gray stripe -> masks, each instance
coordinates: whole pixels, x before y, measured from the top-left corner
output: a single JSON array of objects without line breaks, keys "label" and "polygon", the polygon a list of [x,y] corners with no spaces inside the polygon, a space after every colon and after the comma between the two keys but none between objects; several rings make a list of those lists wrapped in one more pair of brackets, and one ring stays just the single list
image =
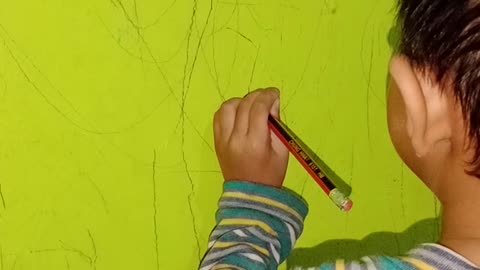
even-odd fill
[{"label": "gray stripe", "polygon": [[204,263],[208,265],[212,262],[208,262],[211,261],[217,260],[233,253],[248,252],[246,253],[251,252],[252,248],[247,245],[238,244],[227,248],[214,248],[210,250],[204,261],[209,263]]},{"label": "gray stripe", "polygon": [[285,211],[279,208],[269,206],[264,204],[254,203],[243,200],[230,198],[226,199],[224,197],[219,204],[220,208],[247,208],[256,210],[261,211],[268,214],[278,218],[291,224],[295,228],[295,232],[298,238],[300,236],[303,229],[303,222],[297,218]]},{"label": "gray stripe", "polygon": [[224,234],[238,229],[242,230],[246,228],[245,227],[244,225],[217,225],[217,226],[210,236],[210,240],[215,240],[220,237]]},{"label": "gray stripe", "polygon": [[425,245],[421,248],[414,250],[411,254],[412,257],[423,261],[437,268],[444,270],[478,270],[478,269],[468,264],[456,256],[439,248],[432,246]]},{"label": "gray stripe", "polygon": [[274,213],[281,213],[284,215],[279,218],[283,218],[283,216],[288,216],[291,219],[295,221],[295,223],[299,224],[303,224],[303,220],[292,214],[280,208],[266,204],[252,201],[243,199],[233,198],[222,198],[220,202],[220,203],[225,202],[236,202],[242,208],[249,208],[252,206],[259,206],[264,207],[261,209],[268,209]]},{"label": "gray stripe", "polygon": [[232,254],[240,256],[237,254],[239,253],[252,253],[257,255],[261,257],[265,260],[267,259],[264,255],[259,253],[254,249],[247,245],[243,244],[239,244],[231,247],[220,249],[215,248],[210,250],[207,256],[205,257],[203,265],[208,265],[222,258]]},{"label": "gray stripe", "polygon": [[240,226],[218,226],[215,230],[211,235],[209,241],[213,241],[217,240],[226,234],[230,233],[234,234],[233,230],[239,230],[246,234],[248,238],[252,238],[252,236],[257,238],[268,243],[272,243],[275,247],[280,248],[280,242],[262,229],[252,226],[248,227]]},{"label": "gray stripe", "polygon": [[281,246],[280,242],[276,239],[272,237],[268,234],[262,230],[258,229],[255,227],[250,227],[246,228],[252,235],[258,238],[263,241],[270,243],[272,243],[273,246],[280,249],[281,247]]},{"label": "gray stripe", "polygon": [[380,269],[381,265],[379,263],[379,257],[375,256],[373,257],[369,257],[373,263],[375,268],[376,269]]},{"label": "gray stripe", "polygon": [[352,262],[349,262],[345,264],[345,269],[348,270],[367,270],[367,268],[364,263],[356,261]]}]

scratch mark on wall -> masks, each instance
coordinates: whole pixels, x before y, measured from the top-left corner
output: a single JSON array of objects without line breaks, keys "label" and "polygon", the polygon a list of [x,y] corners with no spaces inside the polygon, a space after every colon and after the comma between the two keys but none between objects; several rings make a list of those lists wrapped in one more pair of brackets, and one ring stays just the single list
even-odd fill
[{"label": "scratch mark on wall", "polygon": [[0,197],[2,204],[3,208],[6,209],[6,204],[2,189],[2,184],[0,184]]},{"label": "scratch mark on wall", "polygon": [[104,28],[107,32],[111,38],[112,38],[122,51],[123,51],[128,55],[133,58],[138,60],[141,61],[152,64],[154,63],[152,60],[144,59],[139,55],[136,54],[125,47],[122,43],[119,37],[116,37],[113,32],[109,29],[103,19],[97,14],[97,16],[99,20],[104,27]]},{"label": "scratch mark on wall", "polygon": [[93,255],[93,257],[91,257],[91,264],[93,268],[93,270],[96,270],[96,263],[98,258],[96,244],[94,239],[90,230],[87,230],[91,243],[92,247]]},{"label": "scratch mark on wall", "polygon": [[100,198],[101,199],[104,210],[107,214],[109,213],[108,204],[103,193],[98,186],[93,180],[89,174],[85,172],[82,173],[85,175],[89,182],[92,186],[96,192],[97,194]]},{"label": "scratch mark on wall", "polygon": [[258,28],[263,30],[264,31],[269,31],[274,30],[271,28],[267,28],[260,24],[258,19],[257,18],[257,17],[252,9],[252,6],[248,5],[246,8],[250,15],[253,20],[258,27]]},{"label": "scratch mark on wall", "polygon": [[[121,50],[134,59],[135,59],[139,61],[143,61],[144,63],[155,64],[155,60],[147,59],[143,58],[143,55],[138,55],[133,52],[127,48],[123,45],[120,39],[120,37],[116,37],[116,36],[101,17],[96,12],[92,10],[93,13],[95,13],[98,19],[111,38],[113,40],[114,40],[116,45],[118,45]],[[179,47],[174,51],[172,55],[168,56],[166,59],[158,60],[157,59],[157,63],[162,63],[162,64],[171,62],[180,53],[184,43],[186,43],[187,38],[188,34],[185,34],[185,36],[182,40]]]},{"label": "scratch mark on wall", "polygon": [[86,262],[92,267],[93,263],[92,257],[86,254],[82,251],[78,249],[70,247],[65,243],[61,241],[60,242],[63,248],[59,249],[49,249],[35,250],[30,252],[34,253],[51,252],[64,251],[72,253],[77,255]]},{"label": "scratch mark on wall", "polygon": [[166,9],[162,12],[161,13],[158,18],[151,23],[146,25],[141,28],[145,30],[147,29],[156,26],[161,20],[170,10],[177,2],[177,0],[173,0],[170,4],[171,5],[168,5]]},{"label": "scratch mark on wall", "polygon": [[403,220],[407,219],[406,218],[406,214],[404,196],[405,191],[404,188],[404,164],[402,161],[401,166],[400,184],[400,199],[402,214]]},{"label": "scratch mark on wall", "polygon": [[[100,132],[100,131],[84,127],[69,117],[56,105],[46,95],[40,88],[30,77],[20,62],[11,49],[9,45],[5,42],[4,45],[10,56],[13,60],[26,80],[35,90],[46,103],[57,112],[60,116],[73,125],[79,129],[86,132],[94,134],[100,135],[111,134],[106,132]],[[4,27],[0,23],[0,27],[4,33],[8,33]],[[10,42],[15,42],[12,38]],[[34,66],[32,67],[36,68],[38,72],[38,69]],[[5,41],[5,38],[1,38]],[[78,110],[77,113],[78,115]]]},{"label": "scratch mark on wall", "polygon": [[184,119],[182,122],[182,139],[181,143],[182,147],[182,159],[186,175],[188,180],[190,184],[190,191],[187,198],[188,202],[189,209],[192,220],[192,227],[194,236],[196,241],[198,261],[200,262],[201,259],[199,234],[198,233],[195,214],[193,210],[193,200],[195,192],[195,187],[194,182],[190,173],[186,157],[185,144],[185,136]]},{"label": "scratch mark on wall", "polygon": [[[397,234],[394,235],[396,251],[395,254],[399,254],[400,246],[400,242]],[[391,218],[394,226],[395,231],[397,231],[397,224],[395,219],[396,215],[395,216],[395,211],[390,211]]]},{"label": "scratch mark on wall", "polygon": [[194,130],[195,132],[200,138],[204,143],[211,151],[212,152],[214,152],[214,149],[202,134],[194,124],[193,126],[193,122],[188,115],[185,115],[185,117],[190,124]]},{"label": "scratch mark on wall", "polygon": [[373,38],[372,41],[370,53],[370,63],[368,73],[367,87],[366,96],[366,108],[367,128],[367,136],[370,148],[371,148],[371,137],[370,122],[371,124],[370,117],[370,102],[371,82],[372,77],[373,59]]},{"label": "scratch mark on wall", "polygon": [[319,16],[316,23],[312,41],[310,47],[309,51],[298,82],[296,87],[294,88],[292,93],[287,100],[282,110],[286,110],[302,85],[304,81],[306,72],[310,64],[310,63],[315,46],[318,35],[320,23],[320,18]]},{"label": "scratch mark on wall", "polygon": [[194,4],[191,19],[191,24],[189,28],[189,35],[187,43],[186,52],[186,59],[184,69],[184,75],[182,83],[182,101],[181,112],[183,116],[185,112],[185,106],[188,94],[190,90],[191,82],[192,78],[197,62],[198,56],[205,33],[210,20],[213,9],[213,0],[210,1],[210,6],[209,11],[207,15],[206,21],[196,46],[192,64],[189,72],[188,73],[188,80],[187,77],[187,67],[189,63],[190,40],[193,34],[193,26],[195,22],[198,5],[198,0],[194,0]]},{"label": "scratch mark on wall", "polygon": [[[330,14],[335,14],[337,10],[337,5],[336,1],[334,1],[324,0],[324,4]],[[332,3],[329,2],[334,2]]]},{"label": "scratch mark on wall", "polygon": [[3,247],[4,246],[0,245],[0,264],[1,270],[2,270],[6,269],[4,267],[4,262],[3,251]]},{"label": "scratch mark on wall", "polygon": [[70,270],[71,269],[69,261],[67,255],[65,255],[65,261],[67,270]]},{"label": "scratch mark on wall", "polygon": [[370,151],[372,146],[370,124],[371,124],[370,117],[370,104],[372,76],[373,63],[374,43],[374,39],[371,37],[370,42],[369,63],[368,69],[367,69],[363,60],[363,57],[365,53],[365,47],[367,31],[372,28],[368,27],[368,26],[374,12],[375,8],[373,8],[370,13],[364,27],[361,40],[361,52],[360,57],[362,65],[362,69],[367,89],[366,90],[366,107],[367,135]]},{"label": "scratch mark on wall", "polygon": [[303,196],[304,196],[304,193],[307,182],[309,178],[310,177],[304,177],[304,179],[301,190],[300,195]]},{"label": "scratch mark on wall", "polygon": [[[232,75],[235,69],[236,64],[237,62],[239,47],[239,43],[240,39],[238,35],[237,36],[236,40],[235,38],[234,53],[232,63],[230,67],[230,71],[228,77],[228,81],[226,87],[226,89],[230,89],[231,84],[232,80]],[[239,25],[239,9],[235,8],[236,11],[237,9],[237,15],[236,26],[238,29]],[[237,6],[238,5],[234,6],[237,7]]]},{"label": "scratch mark on wall", "polygon": [[157,191],[156,184],[156,164],[157,156],[155,148],[153,151],[152,173],[152,188],[153,206],[152,204],[153,210],[153,225],[155,245],[156,267],[157,270],[159,270],[159,249],[158,242],[157,221],[157,196],[156,189]]},{"label": "scratch mark on wall", "polygon": [[14,261],[12,265],[11,270],[13,270],[17,267],[16,266],[18,259],[18,255],[16,255]]},{"label": "scratch mark on wall", "polygon": [[249,94],[252,89],[251,89],[254,76],[258,59],[260,50],[260,46],[258,46],[256,55],[253,63],[253,67],[252,68],[251,73],[247,90],[247,91]]},{"label": "scratch mark on wall", "polygon": [[349,184],[352,188],[353,184],[353,180],[354,168],[355,163],[353,162],[355,161],[354,156],[354,144],[352,141],[351,153],[351,157],[350,174],[350,179]]},{"label": "scratch mark on wall", "polygon": [[[211,45],[212,51],[212,59],[213,63],[214,79],[217,92],[222,102],[226,100],[225,96],[223,93],[219,83],[219,77],[217,65],[216,54],[216,49],[215,51],[216,45],[215,41],[216,42],[215,38],[216,34],[212,34],[212,47]],[[212,28],[215,32],[216,24],[217,9],[215,9],[215,10],[213,18],[213,24]],[[217,6],[218,4],[218,0],[217,1]]]},{"label": "scratch mark on wall", "polygon": [[3,83],[3,88],[0,97],[1,95],[0,100],[3,100],[5,98],[7,91],[7,82],[4,75],[1,72],[0,74],[0,79]]},{"label": "scratch mark on wall", "polygon": [[258,49],[254,42],[249,38],[245,35],[243,34],[239,31],[230,27],[225,28],[228,30],[234,31],[233,32],[240,36],[244,39],[250,43],[256,48]]},{"label": "scratch mark on wall", "polygon": [[64,242],[60,240],[61,248],[51,248],[49,249],[33,250],[29,252],[33,253],[54,252],[64,251],[65,252],[69,252],[77,255],[82,259],[89,264],[92,270],[96,270],[97,268],[97,261],[98,257],[96,244],[93,236],[90,230],[87,230],[88,236],[91,244],[92,250],[93,255],[88,255],[84,252],[79,249],[71,247]]},{"label": "scratch mark on wall", "polygon": [[[182,129],[184,126],[184,118],[186,117],[186,113],[184,111],[184,107],[185,97],[183,88],[182,90],[182,101],[176,96],[174,91],[167,77],[153,53],[149,45],[139,30],[137,33],[140,36],[141,40],[145,47],[150,57],[154,63],[156,68],[161,75],[167,86],[168,90],[174,99],[177,104],[180,108],[182,114],[180,118],[181,119],[178,123],[182,122]],[[138,27],[132,20],[128,14],[127,10],[123,6],[122,10],[124,15],[127,20],[134,28],[138,29]],[[121,4],[121,0],[117,0],[118,3]],[[205,28],[208,23],[208,19],[205,26]],[[211,1],[211,5],[213,4],[212,0]],[[209,17],[211,13],[211,9],[209,15]],[[208,147],[212,149],[211,146]],[[201,43],[201,40],[198,42]],[[207,140],[202,139],[205,141]],[[212,10],[212,5],[211,8]],[[198,50],[197,53],[198,55]]]},{"label": "scratch mark on wall", "polygon": [[[91,129],[101,134],[111,134],[113,133],[97,131],[99,129],[94,128],[92,123],[88,121],[85,117],[77,108],[70,99],[65,96],[62,91],[59,90],[49,78],[37,65],[31,58],[31,57],[24,52],[17,43],[10,35],[3,25],[0,24],[1,29],[12,44],[15,46],[16,50],[20,52],[23,57],[30,65],[47,83],[49,87],[55,91],[60,98],[79,118],[88,123],[91,128],[82,128],[85,130]],[[4,45],[7,50],[11,53],[10,47],[7,46],[6,39],[4,38]],[[5,82],[5,88],[6,86],[6,80]]]},{"label": "scratch mark on wall", "polygon": [[[182,97],[184,101],[186,93],[186,89],[188,86],[187,82],[186,82],[188,70],[188,66],[190,58],[190,45],[193,34],[193,27],[195,23],[195,19],[198,5],[198,0],[193,0],[193,3],[192,14],[190,18],[190,24],[188,29],[188,33],[186,51],[185,63],[183,72],[182,89]],[[182,112],[183,114],[183,110],[184,102],[183,100],[182,107]],[[193,72],[194,66],[193,64],[192,67],[191,73]]]},{"label": "scratch mark on wall", "polygon": [[436,218],[437,216],[437,222],[434,224],[436,224],[435,229],[435,236],[436,238],[439,234],[440,236],[440,219],[438,217],[440,213],[439,212],[439,208],[438,201],[435,195],[433,193],[432,195],[434,206],[434,214]]},{"label": "scratch mark on wall", "polygon": [[[192,219],[192,223],[193,231],[196,243],[197,252],[198,262],[199,263],[201,259],[201,249],[198,231],[197,228],[196,217],[194,213],[193,206],[193,202],[194,192],[191,192],[188,196],[188,202],[190,214]],[[188,175],[191,173],[187,172]]]},{"label": "scratch mark on wall", "polygon": [[[213,30],[211,34],[209,35],[214,35],[224,30],[230,23],[235,13],[236,13],[238,17],[239,11],[239,5],[238,1],[240,0],[236,0],[236,2],[231,4],[234,5],[234,6],[231,13],[230,13],[229,17],[226,21],[226,22],[221,25],[218,29],[213,28]],[[223,4],[225,3],[217,0],[217,5],[219,4]],[[237,25],[238,27],[238,24]]]},{"label": "scratch mark on wall", "polygon": [[153,62],[155,67],[162,77],[167,87],[167,89],[172,96],[173,96],[175,101],[179,107],[181,107],[181,103],[177,96],[176,96],[174,91],[166,75],[152,51],[149,45],[142,34],[139,30],[139,27],[133,21],[125,8],[120,0],[116,0],[122,7],[122,11],[125,18],[130,24],[133,28],[137,30],[137,34],[139,35],[140,39],[145,47],[147,51],[149,56]]},{"label": "scratch mark on wall", "polygon": [[[18,59],[8,45],[6,44],[4,38],[4,44],[6,49],[28,82],[45,101],[58,113],[65,119],[76,127],[86,132],[98,135],[110,135],[119,134],[131,130],[151,117],[173,93],[173,89],[168,95],[152,108],[152,110],[143,116],[124,127],[116,130],[105,131],[101,131],[97,129],[86,128],[67,116],[67,115],[47,97],[36,83],[32,80],[23,67]],[[85,119],[81,113],[76,109],[72,102],[63,95],[52,83],[48,78],[27,55],[23,55],[26,59],[41,76],[46,79],[49,84],[59,95],[73,111],[83,119]],[[157,64],[159,64],[152,60],[149,61],[139,56],[131,55],[142,61]],[[0,27],[6,34],[9,34],[1,24]],[[14,40],[10,38],[11,42],[16,45]],[[99,16],[100,20],[106,28],[106,26]],[[109,31],[107,27],[107,31]]]}]

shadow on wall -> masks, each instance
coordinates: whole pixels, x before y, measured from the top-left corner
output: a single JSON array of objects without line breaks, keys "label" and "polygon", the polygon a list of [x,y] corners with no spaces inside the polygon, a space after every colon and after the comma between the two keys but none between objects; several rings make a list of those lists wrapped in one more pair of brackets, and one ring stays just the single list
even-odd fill
[{"label": "shadow on wall", "polygon": [[294,250],[287,261],[287,270],[296,266],[304,268],[320,266],[323,263],[332,262],[340,258],[348,261],[357,260],[365,256],[374,255],[381,255],[398,256],[404,254],[421,243],[430,243],[438,241],[440,227],[439,219],[424,219],[416,223],[403,232],[399,233],[387,232],[379,232],[371,234],[361,240],[350,240],[348,239],[327,241],[311,248],[299,248]]}]

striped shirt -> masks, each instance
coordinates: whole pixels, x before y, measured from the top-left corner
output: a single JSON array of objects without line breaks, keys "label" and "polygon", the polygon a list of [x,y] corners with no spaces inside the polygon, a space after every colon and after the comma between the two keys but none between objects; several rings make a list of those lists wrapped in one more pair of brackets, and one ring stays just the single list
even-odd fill
[{"label": "striped shirt", "polygon": [[[210,237],[208,249],[200,265],[201,270],[239,269],[254,270],[275,270],[288,257],[303,230],[304,220],[308,212],[308,206],[302,199],[289,191],[262,186],[244,182],[227,182],[224,186],[224,191],[219,203],[219,207],[216,217],[217,224]],[[464,258],[443,246],[435,244],[424,244],[409,252],[405,257],[393,257],[379,256],[365,257],[358,261],[352,262],[346,262],[342,260],[312,268],[307,270],[373,270],[377,269],[436,270],[471,270],[480,269]],[[298,270],[306,268],[294,267],[293,270]]]}]

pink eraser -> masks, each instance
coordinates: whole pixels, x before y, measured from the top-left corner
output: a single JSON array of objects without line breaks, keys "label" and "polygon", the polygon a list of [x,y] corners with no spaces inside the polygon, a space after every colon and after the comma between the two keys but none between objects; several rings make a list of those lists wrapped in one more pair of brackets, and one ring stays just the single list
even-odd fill
[{"label": "pink eraser", "polygon": [[347,202],[343,205],[343,211],[348,212],[352,209],[353,205],[353,202],[351,200],[347,200],[349,201]]}]

